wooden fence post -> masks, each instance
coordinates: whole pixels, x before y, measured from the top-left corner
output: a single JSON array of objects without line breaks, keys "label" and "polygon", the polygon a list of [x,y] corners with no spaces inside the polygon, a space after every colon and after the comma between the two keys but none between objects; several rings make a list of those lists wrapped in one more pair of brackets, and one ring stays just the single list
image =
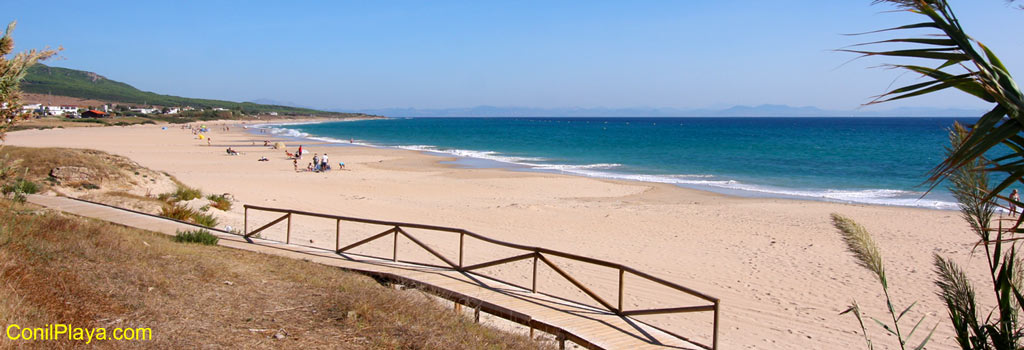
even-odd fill
[{"label": "wooden fence post", "polygon": [[398,232],[399,227],[395,226],[394,236],[393,247],[393,262],[397,262],[397,245],[399,230]]},{"label": "wooden fence post", "polygon": [[619,270],[618,307],[618,311],[617,313],[621,315],[624,311],[623,305],[624,293],[624,273],[625,273],[624,269],[620,268]]},{"label": "wooden fence post", "polygon": [[463,261],[464,241],[465,233],[463,232],[464,233],[460,233],[460,237],[459,256],[459,269],[462,270],[463,266]]},{"label": "wooden fence post", "polygon": [[714,303],[714,316],[713,331],[712,350],[718,350],[719,330],[719,309],[720,303],[717,299]]},{"label": "wooden fence post", "polygon": [[538,257],[539,253],[535,251],[534,257],[533,260],[533,275],[532,288],[532,292],[535,293],[537,292],[537,269]]},{"label": "wooden fence post", "polygon": [[289,212],[288,215],[287,223],[286,240],[286,244],[290,244],[290,236],[292,224],[292,213]]},{"label": "wooden fence post", "polygon": [[337,218],[336,227],[336,247],[335,252],[338,253],[340,252],[340,224],[341,220]]}]

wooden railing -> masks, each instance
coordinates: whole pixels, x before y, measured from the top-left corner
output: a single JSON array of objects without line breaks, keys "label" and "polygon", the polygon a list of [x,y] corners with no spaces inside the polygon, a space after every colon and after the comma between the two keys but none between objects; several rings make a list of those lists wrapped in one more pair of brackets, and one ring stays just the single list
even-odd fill
[{"label": "wooden railing", "polygon": [[[286,244],[290,242],[293,215],[306,216],[336,220],[335,231],[336,240],[335,253],[340,254],[370,242],[392,236],[393,246],[391,260],[398,263],[398,237],[403,236],[448,265],[443,267],[462,272],[470,272],[493,279],[498,279],[475,271],[485,268],[529,259],[533,259],[533,273],[531,291],[537,294],[537,270],[538,262],[542,262],[567,281],[612,313],[625,317],[643,315],[701,312],[713,312],[712,344],[710,347],[678,334],[661,328],[655,327],[671,335],[706,348],[718,349],[719,299],[713,297],[683,286],[620,264],[539,247],[528,246],[496,240],[463,229],[420,224],[367,219],[260,206],[244,205],[245,211],[244,237],[249,238],[287,219]],[[686,306],[650,309],[626,310],[623,303],[626,292],[624,283],[626,272],[636,276],[711,303],[706,305]],[[615,269],[618,271],[618,286],[617,301],[614,305],[600,296],[550,260],[549,256]],[[463,266],[465,241],[467,236],[492,244],[527,252],[523,254],[472,265]],[[441,254],[409,233],[404,229],[418,229],[459,234],[458,258],[456,262]],[[391,228],[354,243],[341,247],[341,221],[387,226]],[[256,229],[248,231],[248,210],[283,213],[282,216]]]}]

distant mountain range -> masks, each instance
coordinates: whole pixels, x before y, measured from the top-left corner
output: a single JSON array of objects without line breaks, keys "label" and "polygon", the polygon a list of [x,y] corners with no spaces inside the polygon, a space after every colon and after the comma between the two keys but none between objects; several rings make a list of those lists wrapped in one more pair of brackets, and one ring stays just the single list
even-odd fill
[{"label": "distant mountain range", "polygon": [[826,110],[810,106],[798,107],[766,104],[757,106],[737,106],[721,109],[632,108],[544,108],[483,106],[464,108],[430,109],[402,108],[368,109],[360,110],[356,112],[394,117],[844,117],[881,117],[890,116],[913,117],[980,117],[985,110],[915,107],[904,107],[882,111],[846,111]]},{"label": "distant mountain range", "polygon": [[300,115],[332,115],[355,113],[395,117],[818,117],[869,116],[875,117],[892,116],[915,117],[977,117],[983,114],[983,110],[916,107],[906,107],[883,111],[847,111],[825,110],[815,107],[798,107],[783,105],[736,106],[720,109],[634,108],[545,108],[482,106],[463,108],[432,109],[394,108],[356,110],[336,108],[326,110],[303,106],[291,102],[262,98],[247,102],[240,102],[171,96],[140,90],[128,84],[108,79],[96,73],[37,64],[30,68],[26,77],[21,83],[22,90],[31,93],[46,94],[124,103],[136,105],[185,106],[212,108],[240,109],[252,113],[277,112],[281,114]]}]

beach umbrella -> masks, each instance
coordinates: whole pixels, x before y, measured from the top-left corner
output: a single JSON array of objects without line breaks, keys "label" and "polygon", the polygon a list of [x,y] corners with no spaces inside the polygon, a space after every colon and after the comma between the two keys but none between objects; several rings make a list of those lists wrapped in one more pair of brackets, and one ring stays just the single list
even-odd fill
[{"label": "beach umbrella", "polygon": [[282,142],[278,142],[274,143],[274,149],[285,149],[286,145]]}]

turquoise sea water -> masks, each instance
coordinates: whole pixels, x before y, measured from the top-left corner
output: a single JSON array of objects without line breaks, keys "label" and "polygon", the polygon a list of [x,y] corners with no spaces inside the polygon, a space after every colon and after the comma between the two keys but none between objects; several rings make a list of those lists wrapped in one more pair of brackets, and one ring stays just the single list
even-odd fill
[{"label": "turquoise sea water", "polygon": [[738,195],[787,197],[949,209],[956,208],[951,196],[942,186],[921,199],[927,172],[941,161],[948,141],[946,130],[958,119],[950,118],[408,118],[273,126],[271,132],[286,136],[310,138],[348,144],[351,138],[358,144],[428,151],[497,162],[498,166],[575,174],[585,176],[669,183]]}]

